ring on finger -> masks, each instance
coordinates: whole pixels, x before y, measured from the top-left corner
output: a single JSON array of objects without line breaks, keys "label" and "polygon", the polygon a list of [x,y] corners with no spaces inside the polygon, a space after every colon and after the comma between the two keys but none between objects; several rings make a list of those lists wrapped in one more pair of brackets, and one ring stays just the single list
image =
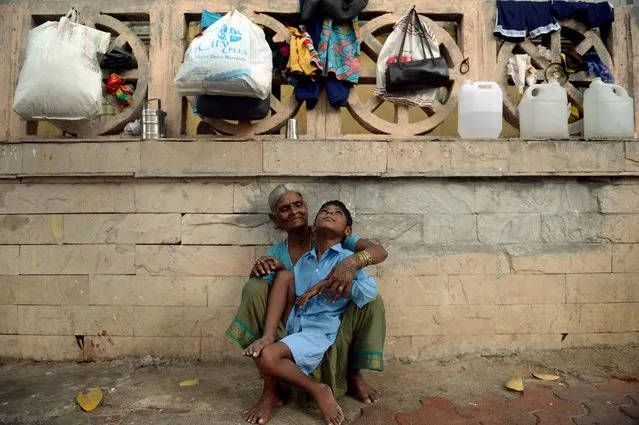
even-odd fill
[{"label": "ring on finger", "polygon": [[341,286],[337,288],[338,292],[341,292],[345,289],[343,288],[345,287]]}]

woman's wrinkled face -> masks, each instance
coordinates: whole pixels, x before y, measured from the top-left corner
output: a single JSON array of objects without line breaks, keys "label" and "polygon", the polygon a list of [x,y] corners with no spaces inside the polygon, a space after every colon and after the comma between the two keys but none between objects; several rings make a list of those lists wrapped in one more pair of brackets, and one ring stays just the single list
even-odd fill
[{"label": "woman's wrinkled face", "polygon": [[272,218],[277,227],[285,231],[287,231],[301,227],[308,226],[308,211],[307,206],[302,197],[298,194],[294,192],[288,192],[280,197],[276,205]]}]

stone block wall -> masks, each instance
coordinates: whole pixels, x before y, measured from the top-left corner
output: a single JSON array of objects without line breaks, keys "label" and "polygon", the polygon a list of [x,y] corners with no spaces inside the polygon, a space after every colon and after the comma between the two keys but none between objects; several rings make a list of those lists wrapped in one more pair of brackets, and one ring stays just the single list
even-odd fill
[{"label": "stone block wall", "polygon": [[[340,178],[325,174],[296,171],[302,165],[289,155],[281,165],[282,176],[266,173],[226,175],[218,171],[188,178],[189,155],[201,156],[200,142],[184,143],[174,161],[139,153],[152,145],[135,143],[134,154],[112,150],[99,161],[106,175],[82,175],[94,148],[84,143],[38,146],[38,154],[30,159],[32,146],[22,145],[20,163],[4,165],[5,179],[0,181],[0,357],[57,360],[87,360],[142,355],[191,357],[214,361],[237,356],[240,350],[222,336],[239,303],[241,289],[254,259],[281,237],[268,222],[266,197],[273,185],[290,181],[305,194],[312,215],[324,200],[339,198],[353,208],[356,234],[382,242],[390,253],[387,261],[368,271],[376,277],[387,308],[387,358],[424,359],[470,352],[496,353],[532,349],[639,344],[639,179],[633,175],[605,176],[538,175],[490,177],[477,175],[475,163],[466,177],[461,159],[451,160],[441,177],[390,174],[381,179],[378,168],[391,173],[387,158],[397,153],[397,143],[370,142],[377,160],[360,163],[361,170]],[[277,148],[262,152],[262,142],[244,144],[262,154],[248,154],[246,163],[268,167],[279,154]],[[335,167],[349,159],[338,144],[325,143],[324,151],[335,150]],[[232,162],[232,158],[217,155],[207,167]],[[501,156],[506,171],[512,162],[512,152]],[[127,169],[127,161],[136,168],[133,176],[119,175]],[[54,174],[58,166],[67,170],[67,174]]]}]

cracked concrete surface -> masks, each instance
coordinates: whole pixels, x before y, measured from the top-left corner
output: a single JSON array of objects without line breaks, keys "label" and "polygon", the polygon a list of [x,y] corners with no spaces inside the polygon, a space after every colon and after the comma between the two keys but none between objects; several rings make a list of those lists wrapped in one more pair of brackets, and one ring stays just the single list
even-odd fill
[{"label": "cracked concrete surface", "polygon": [[[168,425],[243,424],[242,413],[260,395],[261,381],[250,361],[240,358],[236,361],[223,364],[181,360],[164,360],[148,358],[90,363],[19,362],[6,360],[0,365],[0,425],[35,424],[71,425],[88,424],[164,424]],[[380,405],[396,412],[416,411],[420,409],[420,401],[426,397],[440,397],[458,405],[470,405],[479,401],[486,392],[493,392],[507,400],[520,397],[503,389],[503,383],[515,374],[523,377],[528,385],[535,385],[530,371],[557,372],[568,385],[574,387],[606,383],[613,377],[639,377],[639,347],[612,349],[583,349],[531,352],[517,355],[489,356],[470,355],[428,362],[411,363],[389,362],[384,373],[367,373],[367,378],[382,391],[383,398]],[[271,424],[321,425],[320,413],[315,409],[300,409],[290,403],[277,409]],[[91,413],[81,412],[74,401],[75,395],[85,388],[101,387],[106,392],[103,404]],[[358,420],[364,405],[346,396],[340,401],[349,422]],[[179,381],[195,378],[202,380],[199,386],[180,388]],[[379,416],[390,410],[379,409]]]}]

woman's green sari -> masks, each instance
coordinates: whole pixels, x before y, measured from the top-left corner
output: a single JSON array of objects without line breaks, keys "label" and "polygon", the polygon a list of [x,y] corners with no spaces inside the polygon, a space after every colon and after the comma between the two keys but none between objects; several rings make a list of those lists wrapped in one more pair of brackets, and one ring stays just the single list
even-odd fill
[{"label": "woman's green sari", "polygon": [[[385,312],[382,298],[378,295],[376,299],[360,309],[354,303],[350,304],[342,317],[340,329],[335,342],[325,354],[322,363],[310,376],[318,382],[322,382],[330,386],[336,398],[343,396],[347,390],[347,371],[353,369],[383,370],[383,353],[385,334]],[[257,339],[261,337],[263,333],[269,287],[263,279],[249,279],[243,289],[240,307],[225,334],[237,343],[241,348],[245,348]],[[302,407],[309,405],[311,400],[303,391],[293,387],[294,400]],[[279,340],[287,335],[284,326],[280,323],[275,337]]]}]

